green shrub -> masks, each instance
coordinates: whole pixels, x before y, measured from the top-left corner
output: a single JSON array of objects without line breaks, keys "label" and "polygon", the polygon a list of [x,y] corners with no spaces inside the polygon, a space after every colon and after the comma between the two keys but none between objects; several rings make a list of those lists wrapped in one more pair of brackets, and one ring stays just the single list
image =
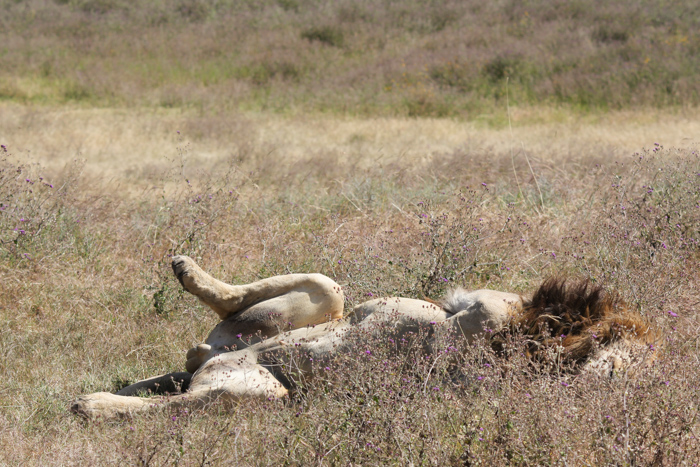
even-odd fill
[{"label": "green shrub", "polygon": [[301,31],[301,37],[311,42],[317,41],[330,46],[337,47],[342,47],[344,44],[344,35],[341,29],[336,26],[323,26],[319,27],[314,27]]}]

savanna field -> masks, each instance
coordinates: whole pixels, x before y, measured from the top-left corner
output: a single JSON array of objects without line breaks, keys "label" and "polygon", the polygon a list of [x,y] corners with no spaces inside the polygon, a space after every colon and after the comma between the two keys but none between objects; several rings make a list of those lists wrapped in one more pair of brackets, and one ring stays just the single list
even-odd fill
[{"label": "savanna field", "polygon": [[[693,1],[511,1],[143,0],[0,0],[0,422],[0,465],[697,465],[700,461],[700,155],[700,11]],[[664,337],[654,366],[604,379],[572,375],[555,364],[527,362],[515,337],[506,360],[487,345],[446,339],[440,352],[425,354],[418,338],[401,353],[384,338],[362,343],[288,398],[264,402],[246,401],[230,412],[215,404],[207,411],[153,411],[130,419],[86,422],[69,412],[70,402],[81,394],[116,390],[148,376],[184,370],[185,351],[204,340],[219,318],[181,288],[170,269],[170,256],[188,254],[219,279],[237,284],[294,272],[321,272],[343,285],[347,309],[376,296],[439,297],[450,287],[489,288],[529,295],[547,276],[586,278],[611,290],[659,327]]]}]

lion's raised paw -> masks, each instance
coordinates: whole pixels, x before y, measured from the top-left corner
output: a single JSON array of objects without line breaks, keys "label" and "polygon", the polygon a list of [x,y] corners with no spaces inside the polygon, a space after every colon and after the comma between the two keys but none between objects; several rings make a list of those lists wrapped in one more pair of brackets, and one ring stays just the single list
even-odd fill
[{"label": "lion's raised paw", "polygon": [[192,293],[188,288],[185,282],[185,278],[192,275],[194,271],[198,268],[196,264],[192,259],[187,256],[181,255],[173,256],[171,264],[173,271],[178,280],[184,288]]}]

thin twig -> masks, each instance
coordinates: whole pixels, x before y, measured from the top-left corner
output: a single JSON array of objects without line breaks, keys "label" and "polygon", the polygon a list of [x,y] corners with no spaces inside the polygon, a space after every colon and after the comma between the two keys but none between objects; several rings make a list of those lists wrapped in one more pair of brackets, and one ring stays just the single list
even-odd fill
[{"label": "thin twig", "polygon": [[508,85],[509,81],[509,77],[506,77],[506,83],[507,113],[509,126],[510,138],[509,144],[510,148],[512,166],[514,175],[521,199],[525,200],[519,181],[515,167],[514,161],[513,144],[513,136],[511,119],[509,103],[509,87]]}]

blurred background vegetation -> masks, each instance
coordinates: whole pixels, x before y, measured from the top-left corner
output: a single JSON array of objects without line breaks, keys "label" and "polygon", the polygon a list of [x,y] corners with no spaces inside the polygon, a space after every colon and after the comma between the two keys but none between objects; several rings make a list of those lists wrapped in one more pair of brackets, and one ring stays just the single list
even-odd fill
[{"label": "blurred background vegetation", "polygon": [[632,108],[697,106],[700,97],[700,11],[692,1],[640,0],[544,0],[483,2],[479,0],[406,1],[372,0],[147,0],[2,0],[0,23],[0,100],[22,103],[186,108],[204,111],[261,110],[295,114],[312,111],[358,116],[397,116],[473,118],[505,107],[506,84],[511,105],[554,105],[581,111]]}]

